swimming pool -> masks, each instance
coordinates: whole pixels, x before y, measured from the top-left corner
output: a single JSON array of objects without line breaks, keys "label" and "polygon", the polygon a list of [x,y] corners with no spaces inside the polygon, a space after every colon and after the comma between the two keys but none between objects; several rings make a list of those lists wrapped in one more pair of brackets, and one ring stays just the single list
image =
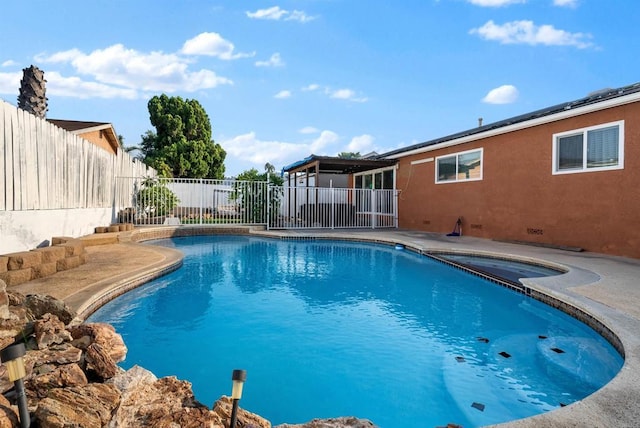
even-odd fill
[{"label": "swimming pool", "polygon": [[[594,331],[565,314],[530,298],[409,251],[399,251],[389,246],[325,241],[283,241],[235,236],[218,236],[155,241],[154,244],[173,246],[185,253],[184,267],[108,303],[88,320],[111,322],[124,338],[130,350],[123,367],[141,364],[159,376],[174,375],[192,382],[197,398],[208,405],[230,390],[228,378],[235,367],[249,371],[241,406],[265,417],[273,423],[301,423],[316,417],[354,416],[370,419],[381,427],[430,426],[456,423],[467,427],[496,423],[538,414],[586,397],[612,378],[622,366],[622,358]],[[178,355],[187,360],[178,365]]]}]

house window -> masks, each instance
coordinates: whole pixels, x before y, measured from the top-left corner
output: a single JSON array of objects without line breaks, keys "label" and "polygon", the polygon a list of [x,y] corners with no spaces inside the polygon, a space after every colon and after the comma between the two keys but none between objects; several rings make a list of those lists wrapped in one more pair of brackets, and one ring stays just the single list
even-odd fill
[{"label": "house window", "polygon": [[442,156],[436,158],[436,183],[444,183],[466,181],[471,181],[482,180],[482,163],[483,149],[477,149],[458,153],[450,155]]},{"label": "house window", "polygon": [[618,169],[623,169],[624,127],[624,121],[620,121],[557,134],[553,134],[553,173],[558,174]]},{"label": "house window", "polygon": [[[391,191],[395,188],[394,175],[395,167],[381,169],[360,173],[354,176],[354,183],[356,208],[358,212],[370,212],[374,210],[379,213],[386,213],[391,214],[394,206],[395,198],[395,193]],[[377,192],[374,198],[372,190]]]},{"label": "house window", "polygon": [[391,169],[377,170],[374,172],[366,172],[355,175],[354,180],[355,178],[354,187],[357,189],[394,189],[394,168],[389,168]]}]

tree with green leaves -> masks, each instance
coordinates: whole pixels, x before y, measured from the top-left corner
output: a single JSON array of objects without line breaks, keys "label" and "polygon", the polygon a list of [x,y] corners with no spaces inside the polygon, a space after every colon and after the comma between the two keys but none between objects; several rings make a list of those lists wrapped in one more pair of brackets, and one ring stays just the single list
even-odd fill
[{"label": "tree with green leaves", "polygon": [[139,150],[139,147],[135,146],[126,146],[124,141],[124,137],[120,134],[118,136],[119,145],[121,149],[127,153],[130,153],[134,151]]},{"label": "tree with green leaves", "polygon": [[284,181],[282,177],[274,174],[275,168],[271,163],[265,163],[265,172],[259,173],[257,169],[252,168],[241,173],[236,177],[236,181],[234,185],[234,190],[231,195],[231,199],[237,201],[243,209],[251,209],[247,216],[248,221],[255,223],[263,223],[266,213],[267,195],[261,194],[261,188],[257,186],[251,185],[251,182],[268,182],[269,187],[268,192],[269,211],[274,212],[279,211],[283,190],[282,186]]},{"label": "tree with green leaves", "polygon": [[144,162],[158,171],[160,175],[168,177],[202,178],[223,179],[225,170],[224,163],[226,153],[223,148],[212,140],[211,124],[208,116],[201,104],[196,100],[183,99],[179,96],[173,97],[164,94],[151,98],[148,103],[151,124],[156,128],[155,132],[149,130],[142,137],[140,148]]},{"label": "tree with green leaves", "polygon": [[338,154],[338,158],[347,159],[357,159],[361,157],[361,156],[360,152],[341,152]]}]

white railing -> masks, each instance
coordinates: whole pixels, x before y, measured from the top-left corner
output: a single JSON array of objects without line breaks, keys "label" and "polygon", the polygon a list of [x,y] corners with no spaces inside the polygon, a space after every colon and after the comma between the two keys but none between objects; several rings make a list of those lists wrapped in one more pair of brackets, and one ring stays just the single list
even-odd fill
[{"label": "white railing", "polygon": [[127,194],[118,194],[118,221],[131,222],[140,225],[232,224],[263,225],[271,229],[316,228],[397,228],[397,191],[389,190],[273,186],[266,182],[228,180],[137,178],[121,178],[116,181],[118,189],[123,189]]},{"label": "white railing", "polygon": [[119,222],[130,222],[140,225],[228,224],[267,224],[266,190],[267,182],[261,182],[230,180],[146,178],[120,177],[116,180],[119,189],[128,189],[127,193],[119,195],[117,208]]},{"label": "white railing", "polygon": [[280,205],[275,212],[271,212],[269,227],[273,229],[318,228],[397,228],[397,190],[370,189],[334,188],[302,187],[281,187]]}]

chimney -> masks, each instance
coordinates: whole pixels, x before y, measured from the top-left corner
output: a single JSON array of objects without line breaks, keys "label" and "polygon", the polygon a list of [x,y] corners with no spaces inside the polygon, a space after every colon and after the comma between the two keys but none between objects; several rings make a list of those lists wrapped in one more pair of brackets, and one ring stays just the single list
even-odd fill
[{"label": "chimney", "polygon": [[478,117],[478,127],[482,127],[483,119],[481,116],[479,119]]}]

